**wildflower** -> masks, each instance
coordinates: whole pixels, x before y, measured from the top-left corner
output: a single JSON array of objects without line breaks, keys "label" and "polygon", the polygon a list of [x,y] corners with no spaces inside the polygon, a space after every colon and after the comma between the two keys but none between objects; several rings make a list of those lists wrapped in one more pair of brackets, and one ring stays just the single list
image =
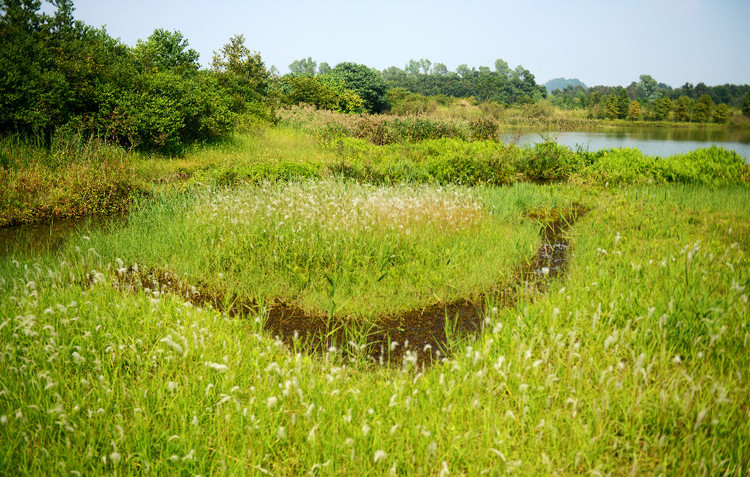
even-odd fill
[{"label": "wildflower", "polygon": [[437,443],[434,441],[432,441],[428,446],[427,450],[429,456],[434,457],[437,453]]},{"label": "wildflower", "polygon": [[274,408],[277,404],[278,403],[278,399],[276,396],[272,396],[267,399],[267,408],[270,409]]},{"label": "wildflower", "polygon": [[287,438],[287,434],[286,430],[284,426],[280,426],[277,431],[277,438],[283,440]]},{"label": "wildflower", "polygon": [[385,451],[381,450],[377,450],[374,454],[373,462],[375,463],[379,462],[379,461],[387,458],[387,455]]},{"label": "wildflower", "polygon": [[224,364],[212,362],[206,362],[205,364],[208,368],[216,370],[222,372],[227,370],[228,366]]},{"label": "wildflower", "polygon": [[86,362],[86,359],[82,356],[76,351],[72,352],[72,356],[74,363],[78,365],[82,364]]},{"label": "wildflower", "polygon": [[161,339],[160,342],[162,342],[166,344],[172,348],[180,354],[183,354],[184,350],[182,346],[174,341],[171,336],[172,335],[168,335],[167,337]]}]

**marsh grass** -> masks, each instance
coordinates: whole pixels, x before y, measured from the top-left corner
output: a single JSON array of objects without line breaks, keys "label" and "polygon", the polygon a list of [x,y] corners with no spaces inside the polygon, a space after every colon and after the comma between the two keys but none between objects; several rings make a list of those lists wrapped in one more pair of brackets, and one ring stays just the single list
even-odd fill
[{"label": "marsh grass", "polygon": [[[175,273],[260,303],[282,300],[318,314],[366,317],[391,314],[485,292],[509,279],[513,269],[533,254],[538,238],[538,225],[522,218],[520,209],[503,209],[501,214],[493,213],[492,204],[488,207],[468,189],[456,187],[410,186],[377,187],[344,181],[302,182],[242,187],[206,195],[187,201],[175,196],[131,217],[129,226],[107,238],[94,237],[97,247],[113,259],[115,255],[143,267],[167,266]],[[512,197],[517,193],[510,188],[505,195]]]},{"label": "marsh grass", "polygon": [[137,180],[127,153],[123,150],[94,138],[87,138],[79,134],[61,133],[53,137],[49,149],[36,141],[13,136],[0,139],[0,227],[16,224],[121,212],[127,208],[133,195],[142,190]]},{"label": "marsh grass", "polygon": [[[546,296],[522,297],[512,309],[489,306],[484,333],[475,341],[454,344],[453,357],[424,370],[405,360],[402,367],[373,367],[332,350],[318,358],[290,349],[264,335],[261,317],[231,318],[211,308],[191,306],[183,297],[151,291],[138,293],[122,292],[111,285],[123,261],[110,260],[109,253],[135,251],[126,234],[106,246],[102,238],[79,238],[66,253],[19,262],[0,261],[0,472],[7,475],[177,474],[370,475],[473,475],[503,473],[514,475],[746,475],[750,461],[748,350],[750,345],[749,290],[750,196],[746,187],[719,188],[672,186],[647,186],[575,192],[592,210],[570,231],[575,253],[566,279],[553,281]],[[508,196],[501,188],[482,191],[500,216],[529,204],[564,204],[573,188],[527,185]],[[208,197],[186,204],[164,201],[158,214],[149,212],[152,234],[140,235],[140,246],[153,250],[152,260],[170,263],[169,246],[159,249],[159,221],[190,220],[187,212],[223,204]],[[217,238],[230,238],[232,228],[216,228]],[[187,240],[182,252],[200,254]],[[328,185],[331,196],[340,185]]]}]

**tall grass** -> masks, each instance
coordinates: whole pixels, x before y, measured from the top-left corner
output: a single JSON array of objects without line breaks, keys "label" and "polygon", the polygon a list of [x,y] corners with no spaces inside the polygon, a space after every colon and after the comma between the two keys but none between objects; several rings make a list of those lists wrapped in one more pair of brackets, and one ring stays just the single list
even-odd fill
[{"label": "tall grass", "polygon": [[[320,314],[352,315],[360,317],[379,316],[481,293],[510,279],[511,271],[532,255],[538,239],[538,226],[523,219],[519,207],[495,215],[467,188],[405,185],[381,188],[343,181],[325,181],[247,186],[186,200],[176,196],[130,217],[129,226],[108,238],[95,239],[100,252],[145,267],[168,267],[179,275],[187,274],[188,279],[268,304],[276,298]],[[506,197],[515,196],[514,190],[507,190]],[[144,235],[152,239],[144,243]]]},{"label": "tall grass", "polygon": [[[311,475],[483,475],[746,475],[750,464],[750,385],[748,381],[750,335],[749,290],[750,197],[746,187],[713,189],[664,185],[576,192],[593,209],[572,229],[573,258],[567,278],[552,282],[547,296],[528,295],[510,309],[487,310],[487,327],[478,341],[463,344],[451,358],[428,369],[414,369],[409,360],[401,367],[376,368],[333,351],[319,358],[290,350],[261,331],[261,317],[231,318],[209,308],[196,308],[173,294],[121,292],[111,285],[121,264],[110,260],[98,239],[80,238],[67,253],[26,263],[0,262],[0,472],[7,475],[187,474]],[[524,185],[512,196],[487,188],[497,211],[515,214],[515,204],[543,204],[545,195],[564,205],[569,187]],[[164,220],[184,213],[164,202]],[[153,247],[163,235],[142,236],[143,247]],[[233,240],[228,226],[215,239]],[[184,255],[200,253],[185,242]],[[167,264],[173,257],[154,255]],[[123,236],[123,251],[131,249]]]},{"label": "tall grass", "polygon": [[140,189],[128,155],[125,151],[94,138],[87,138],[79,134],[61,133],[53,137],[51,146],[47,148],[32,140],[12,136],[0,139],[0,227],[19,223],[78,217],[96,214],[108,214],[122,211],[127,208],[133,193]]}]

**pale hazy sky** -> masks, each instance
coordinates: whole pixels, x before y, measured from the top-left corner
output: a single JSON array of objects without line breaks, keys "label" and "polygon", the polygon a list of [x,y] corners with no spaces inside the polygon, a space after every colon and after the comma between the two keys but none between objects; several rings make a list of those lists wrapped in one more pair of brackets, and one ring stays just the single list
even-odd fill
[{"label": "pale hazy sky", "polygon": [[493,66],[496,58],[505,59],[512,68],[520,64],[534,74],[539,85],[555,77],[578,78],[588,85],[628,85],[644,73],[674,87],[703,81],[708,85],[750,83],[750,0],[377,0],[275,0],[266,2],[243,0],[75,0],[75,18],[95,27],[105,26],[109,34],[130,45],[148,37],[156,28],[181,31],[191,46],[201,54],[201,63],[208,66],[214,50],[219,50],[233,34],[245,34],[247,47],[260,53],[267,66],[275,65],[282,74],[288,72],[288,64],[297,59],[311,57],[319,63],[324,61],[333,66],[342,61],[361,63],[381,70],[390,66],[404,67],[410,59],[427,58],[447,65],[452,71],[463,62],[470,67]]}]

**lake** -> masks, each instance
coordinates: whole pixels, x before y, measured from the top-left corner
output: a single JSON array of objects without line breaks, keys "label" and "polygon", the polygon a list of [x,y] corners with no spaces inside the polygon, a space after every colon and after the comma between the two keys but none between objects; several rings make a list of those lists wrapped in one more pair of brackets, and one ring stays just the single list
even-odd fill
[{"label": "lake", "polygon": [[518,130],[501,133],[500,138],[504,143],[515,143],[522,146],[543,142],[547,134],[559,144],[567,146],[574,150],[581,149],[592,151],[613,148],[636,148],[648,155],[663,157],[684,153],[697,149],[716,145],[735,151],[743,157],[746,162],[750,162],[750,130],[745,129],[721,130],[697,128],[648,128],[625,127],[618,128],[541,133]]}]

